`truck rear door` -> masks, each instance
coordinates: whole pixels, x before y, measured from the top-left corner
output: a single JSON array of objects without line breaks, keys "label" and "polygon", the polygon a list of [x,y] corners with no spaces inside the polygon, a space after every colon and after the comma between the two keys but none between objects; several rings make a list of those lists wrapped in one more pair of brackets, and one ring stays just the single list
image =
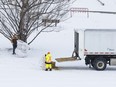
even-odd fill
[{"label": "truck rear door", "polygon": [[79,50],[79,34],[80,33],[76,32],[74,34],[74,49],[77,53]]}]

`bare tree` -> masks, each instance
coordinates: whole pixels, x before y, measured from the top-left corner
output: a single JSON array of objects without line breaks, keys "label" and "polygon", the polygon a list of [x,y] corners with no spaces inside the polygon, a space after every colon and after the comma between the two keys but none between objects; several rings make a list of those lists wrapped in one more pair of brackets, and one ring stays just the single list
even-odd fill
[{"label": "bare tree", "polygon": [[44,31],[50,26],[57,25],[57,22],[58,24],[60,19],[61,19],[67,14],[68,10],[67,10],[69,6],[74,0],[1,0],[0,3],[0,17],[1,15],[0,23],[1,27],[0,29],[0,33],[4,35],[6,38],[10,40],[12,38],[13,34],[17,34],[20,40],[27,42],[27,40],[32,33],[37,29],[38,29],[38,33],[35,36],[28,44],[32,43],[40,33]]},{"label": "bare tree", "polygon": [[106,5],[100,0],[96,0],[103,6]]}]

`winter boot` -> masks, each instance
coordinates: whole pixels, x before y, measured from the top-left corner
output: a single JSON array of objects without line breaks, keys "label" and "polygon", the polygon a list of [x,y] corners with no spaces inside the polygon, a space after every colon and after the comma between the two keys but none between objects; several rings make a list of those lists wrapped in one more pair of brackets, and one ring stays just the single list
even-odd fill
[{"label": "winter boot", "polygon": [[48,71],[48,69],[45,69],[45,71]]}]

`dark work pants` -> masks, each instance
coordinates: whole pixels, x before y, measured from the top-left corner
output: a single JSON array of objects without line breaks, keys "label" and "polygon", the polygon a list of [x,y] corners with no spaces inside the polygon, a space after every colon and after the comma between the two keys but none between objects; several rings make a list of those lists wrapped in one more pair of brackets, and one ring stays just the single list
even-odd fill
[{"label": "dark work pants", "polygon": [[15,54],[15,50],[17,47],[17,45],[15,44],[13,44],[13,54]]}]

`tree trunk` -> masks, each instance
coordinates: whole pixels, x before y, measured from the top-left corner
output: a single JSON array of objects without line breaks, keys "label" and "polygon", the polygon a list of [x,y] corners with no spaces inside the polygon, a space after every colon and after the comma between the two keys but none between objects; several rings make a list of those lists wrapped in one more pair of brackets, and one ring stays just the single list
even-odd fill
[{"label": "tree trunk", "polygon": [[25,34],[20,34],[19,36],[20,38],[19,39],[25,42],[27,42],[27,39]]}]

